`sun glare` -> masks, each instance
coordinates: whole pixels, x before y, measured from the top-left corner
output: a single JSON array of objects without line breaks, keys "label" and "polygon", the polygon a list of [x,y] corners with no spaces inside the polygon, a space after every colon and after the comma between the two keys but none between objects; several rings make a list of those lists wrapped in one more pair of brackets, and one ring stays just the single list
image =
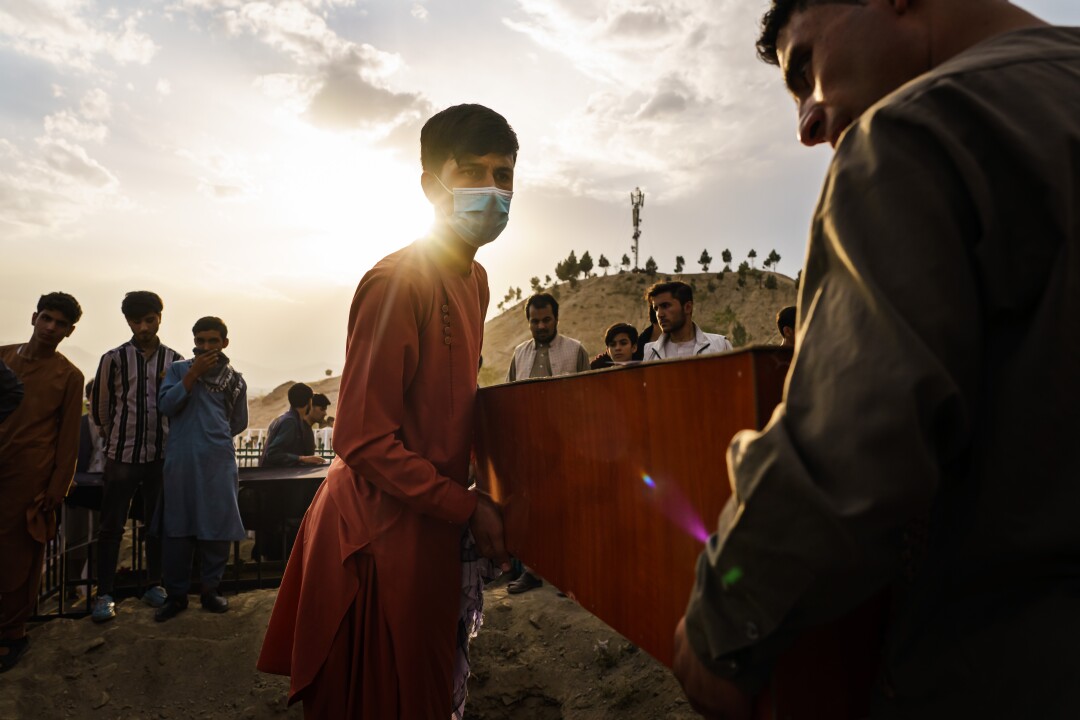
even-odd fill
[{"label": "sun glare", "polygon": [[329,261],[320,268],[342,282],[351,283],[383,256],[423,235],[431,225],[432,209],[420,189],[418,160],[407,162],[389,152],[378,150],[358,139],[308,128],[298,129],[296,141],[288,150],[278,149],[274,154],[281,159],[280,170],[273,179],[273,193],[283,218],[303,234],[298,240]]}]

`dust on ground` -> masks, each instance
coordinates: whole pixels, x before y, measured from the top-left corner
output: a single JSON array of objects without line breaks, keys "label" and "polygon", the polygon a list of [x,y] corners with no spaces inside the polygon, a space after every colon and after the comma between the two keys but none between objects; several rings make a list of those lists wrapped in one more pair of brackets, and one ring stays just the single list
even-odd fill
[{"label": "dust on ground", "polygon": [[[31,648],[16,668],[0,676],[0,719],[49,720],[56,718],[198,720],[303,718],[300,706],[286,707],[287,678],[260,673],[254,668],[276,591],[261,590],[229,595],[230,611],[221,615],[204,612],[194,595],[188,610],[166,623],[154,623],[153,610],[132,597],[117,605],[117,619],[98,626],[89,619],[54,620],[30,630]],[[466,717],[472,720],[501,720],[511,718],[584,720],[598,718],[689,720],[694,717],[670,671],[548,584],[522,595],[507,595],[504,582],[498,581],[487,589],[485,625],[472,647],[473,671]]]}]

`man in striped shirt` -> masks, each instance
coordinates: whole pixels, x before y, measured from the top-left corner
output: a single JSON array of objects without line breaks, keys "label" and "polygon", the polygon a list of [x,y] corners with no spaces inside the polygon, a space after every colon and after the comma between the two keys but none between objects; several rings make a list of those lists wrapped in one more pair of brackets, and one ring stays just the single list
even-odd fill
[{"label": "man in striped shirt", "polygon": [[[129,341],[103,355],[97,373],[91,407],[94,422],[99,425],[106,442],[104,480],[99,541],[98,595],[92,614],[94,622],[105,622],[115,617],[115,605],[112,596],[121,540],[134,493],[141,488],[144,524],[150,525],[161,495],[163,459],[169,420],[158,411],[158,387],[170,365],[183,357],[162,343],[158,337],[163,303],[157,294],[146,290],[126,293],[121,309],[133,335]],[[146,544],[147,579],[153,585],[143,594],[143,601],[154,607],[160,607],[166,597],[161,585],[161,544],[158,538],[148,537]]]}]

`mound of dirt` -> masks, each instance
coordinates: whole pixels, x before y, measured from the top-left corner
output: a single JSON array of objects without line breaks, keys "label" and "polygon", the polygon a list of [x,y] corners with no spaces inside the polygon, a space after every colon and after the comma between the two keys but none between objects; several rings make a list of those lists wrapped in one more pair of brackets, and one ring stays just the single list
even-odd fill
[{"label": "mound of dirt", "polygon": [[[288,678],[259,673],[255,664],[276,591],[262,590],[230,595],[230,611],[220,616],[202,611],[195,595],[188,610],[166,623],[154,623],[152,610],[133,598],[119,604],[117,619],[99,626],[88,620],[54,620],[31,630],[31,648],[17,667],[0,677],[0,718],[52,720],[56,718],[195,720],[302,718],[301,706],[285,707]],[[539,720],[608,718],[688,720],[695,717],[669,671],[550,585],[521,595],[507,596],[504,582],[496,582],[486,591],[486,624],[472,647],[473,671],[467,717],[473,720],[527,718]]]}]

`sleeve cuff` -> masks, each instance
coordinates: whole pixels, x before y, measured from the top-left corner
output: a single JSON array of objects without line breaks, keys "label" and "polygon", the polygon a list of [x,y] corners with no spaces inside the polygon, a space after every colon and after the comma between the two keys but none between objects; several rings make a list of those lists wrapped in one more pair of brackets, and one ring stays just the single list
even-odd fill
[{"label": "sleeve cuff", "polygon": [[460,525],[466,524],[471,518],[476,508],[478,501],[477,494],[450,480],[448,490],[442,503],[443,511],[443,517],[450,522]]}]

